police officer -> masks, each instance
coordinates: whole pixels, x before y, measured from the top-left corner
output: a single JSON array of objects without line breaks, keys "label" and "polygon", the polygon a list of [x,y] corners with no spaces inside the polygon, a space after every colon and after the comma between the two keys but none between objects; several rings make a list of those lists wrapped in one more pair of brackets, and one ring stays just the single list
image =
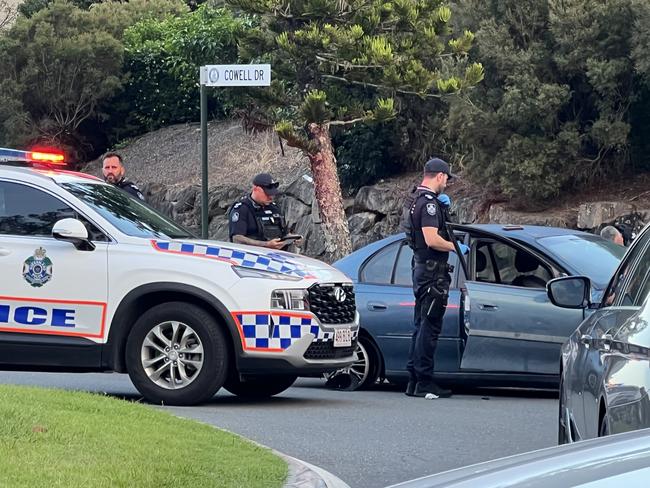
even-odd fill
[{"label": "police officer", "polygon": [[[451,278],[450,273],[453,269],[448,264],[448,253],[456,250],[447,231],[449,197],[443,194],[448,180],[452,175],[448,164],[441,159],[433,158],[425,163],[422,183],[406,199],[402,216],[402,227],[414,252],[412,270],[415,299],[414,321],[415,327],[410,348],[407,369],[409,373],[409,381],[406,392],[408,396],[424,397],[431,399],[451,396],[451,391],[439,387],[433,380],[435,350],[442,326]],[[469,250],[466,245],[458,243],[463,254]]]},{"label": "police officer", "polygon": [[278,206],[273,201],[278,192],[279,183],[273,179],[269,173],[261,173],[253,178],[253,187],[251,193],[243,197],[233,205],[229,213],[229,235],[231,242],[265,247],[273,249],[285,249],[290,243],[281,239],[286,235],[286,227],[285,220]]},{"label": "police officer", "polygon": [[116,153],[110,152],[105,154],[102,160],[102,170],[104,178],[106,182],[114,185],[138,199],[145,201],[144,196],[138,187],[132,182],[125,179],[125,170],[122,156]]}]

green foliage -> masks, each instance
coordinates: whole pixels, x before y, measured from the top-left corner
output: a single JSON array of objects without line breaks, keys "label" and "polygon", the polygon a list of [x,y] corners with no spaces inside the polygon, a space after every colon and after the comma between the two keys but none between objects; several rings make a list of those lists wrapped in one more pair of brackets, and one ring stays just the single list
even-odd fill
[{"label": "green foliage", "polygon": [[[391,3],[380,0],[288,0],[281,3],[273,0],[229,0],[230,4],[243,11],[261,15],[260,27],[247,32],[240,45],[240,57],[245,61],[269,61],[273,67],[275,91],[273,103],[288,107],[293,127],[302,127],[306,122],[333,123],[384,121],[396,118],[407,121],[424,106],[430,112],[439,110],[446,97],[458,96],[480,82],[483,76],[482,65],[470,61],[468,54],[474,40],[473,34],[466,29],[453,38],[451,26],[452,11],[443,0],[397,0]],[[415,139],[403,136],[404,124],[390,125],[396,132],[391,139],[404,143],[402,157],[415,159],[423,151],[411,144]],[[249,105],[266,108],[265,116],[274,124],[278,120],[272,106],[255,99]],[[323,95],[315,100],[314,90]]]},{"label": "green foliage", "polygon": [[341,184],[347,193],[352,193],[362,186],[374,183],[380,179],[396,174],[405,169],[399,154],[399,141],[395,140],[395,134],[399,132],[396,122],[386,124],[357,125],[335,133],[333,139],[336,150],[336,155]]},{"label": "green foliage", "polygon": [[[38,12],[48,7],[55,0],[24,0],[18,7],[18,12],[25,17],[30,18]],[[101,2],[101,0],[97,1],[87,0],[67,0],[73,5],[82,9],[88,9],[92,4]]]},{"label": "green foliage", "polygon": [[108,33],[92,28],[93,21],[91,12],[81,10],[66,2],[55,1],[48,7],[38,12],[30,19],[20,18],[5,37],[0,40],[0,62],[5,68],[5,76],[3,80],[3,95],[11,97],[11,110],[1,122],[4,128],[3,137],[7,143],[19,144],[26,141],[20,139],[31,136],[45,141],[74,144],[79,140],[78,130],[81,123],[90,117],[101,118],[99,104],[113,94],[120,86],[119,76],[122,59],[122,45]]},{"label": "green foliage", "polygon": [[[462,160],[471,178],[524,204],[535,204],[598,179],[630,169],[630,108],[639,97],[640,89],[645,82],[635,74],[635,65],[642,71],[650,62],[644,43],[650,38],[650,8],[646,2],[635,0],[602,1],[598,0],[507,0],[497,1],[469,0],[459,3],[460,15],[476,33],[475,52],[485,65],[485,80],[470,96],[472,103],[454,102],[445,125],[448,136],[453,139],[456,156]],[[440,90],[449,87],[443,82]]]},{"label": "green foliage", "polygon": [[[227,64],[237,62],[237,40],[252,23],[247,17],[235,17],[229,11],[203,5],[195,11],[182,16],[159,19],[153,18],[142,21],[127,30],[124,35],[125,51],[125,68],[129,76],[124,97],[131,102],[130,109],[134,123],[142,130],[152,130],[168,124],[186,121],[198,120],[200,113],[200,103],[198,86],[199,66],[207,64]],[[209,106],[212,114],[218,116],[228,112],[236,102],[236,92],[229,90],[209,90]]]},{"label": "green foliage", "polygon": [[120,108],[119,103],[109,103],[121,89],[124,77],[122,73],[123,49],[121,39],[124,29],[138,20],[188,11],[182,0],[134,0],[127,2],[108,1],[83,9],[75,5],[87,7],[91,2],[55,0],[25,16],[19,17],[15,25],[0,38],[0,61],[5,70],[0,85],[0,144],[22,146],[37,142],[60,145],[69,149],[71,160],[80,159],[102,149]]}]

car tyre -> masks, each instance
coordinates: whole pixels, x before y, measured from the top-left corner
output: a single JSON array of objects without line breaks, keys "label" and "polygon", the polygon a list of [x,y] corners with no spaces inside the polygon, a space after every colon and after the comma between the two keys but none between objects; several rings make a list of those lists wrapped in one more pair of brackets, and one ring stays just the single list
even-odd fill
[{"label": "car tyre", "polygon": [[168,302],[153,307],[145,312],[135,323],[128,336],[126,346],[126,365],[131,381],[146,400],[153,403],[171,405],[194,405],[210,399],[221,387],[227,378],[229,363],[229,351],[223,330],[211,314],[199,306],[183,302]]},{"label": "car tyre", "polygon": [[598,434],[599,437],[604,437],[609,435],[610,431],[608,417],[606,412],[604,412],[603,417],[600,422]]},{"label": "car tyre", "polygon": [[334,389],[349,391],[355,391],[369,388],[376,383],[381,371],[381,358],[379,350],[372,341],[364,335],[360,335],[355,352],[357,358],[353,364],[346,367],[325,375],[327,386]]},{"label": "car tyre", "polygon": [[225,381],[224,388],[228,391],[233,394],[240,397],[250,399],[261,399],[268,398],[283,392],[292,386],[298,377],[294,375],[247,375],[242,379],[237,375],[232,375]]}]

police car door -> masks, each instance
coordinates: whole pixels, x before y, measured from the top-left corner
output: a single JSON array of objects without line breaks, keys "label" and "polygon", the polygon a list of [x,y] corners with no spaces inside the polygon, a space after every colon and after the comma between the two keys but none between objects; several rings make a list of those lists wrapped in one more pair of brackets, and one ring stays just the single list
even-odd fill
[{"label": "police car door", "polygon": [[[102,348],[97,344],[102,340],[105,328],[107,292],[107,238],[100,232],[92,232],[96,248],[91,251],[77,250],[73,244],[52,238],[52,226],[59,220],[65,218],[84,218],[60,197],[44,189],[15,180],[1,179],[0,184],[0,270],[2,278],[0,283],[0,365],[27,365],[43,367],[98,367]],[[86,228],[93,225],[86,221]]]},{"label": "police car door", "polygon": [[465,330],[467,337],[460,368],[465,371],[482,371],[494,373],[512,373],[552,375],[559,374],[559,348],[583,319],[583,311],[562,309],[551,304],[546,293],[545,282],[559,275],[559,271],[535,250],[487,232],[471,230],[470,279],[466,281],[467,296],[464,307]]}]

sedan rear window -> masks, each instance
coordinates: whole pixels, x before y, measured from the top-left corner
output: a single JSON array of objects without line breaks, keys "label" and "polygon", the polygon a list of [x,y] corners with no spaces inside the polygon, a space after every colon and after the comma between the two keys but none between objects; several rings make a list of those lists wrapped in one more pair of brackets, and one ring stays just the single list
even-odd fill
[{"label": "sedan rear window", "polygon": [[597,287],[603,288],[606,286],[619,264],[627,248],[604,239],[599,236],[587,234],[573,235],[566,235],[546,237],[538,239],[539,244],[549,250],[551,254],[562,260],[567,265],[574,269],[581,275],[589,276]]}]

